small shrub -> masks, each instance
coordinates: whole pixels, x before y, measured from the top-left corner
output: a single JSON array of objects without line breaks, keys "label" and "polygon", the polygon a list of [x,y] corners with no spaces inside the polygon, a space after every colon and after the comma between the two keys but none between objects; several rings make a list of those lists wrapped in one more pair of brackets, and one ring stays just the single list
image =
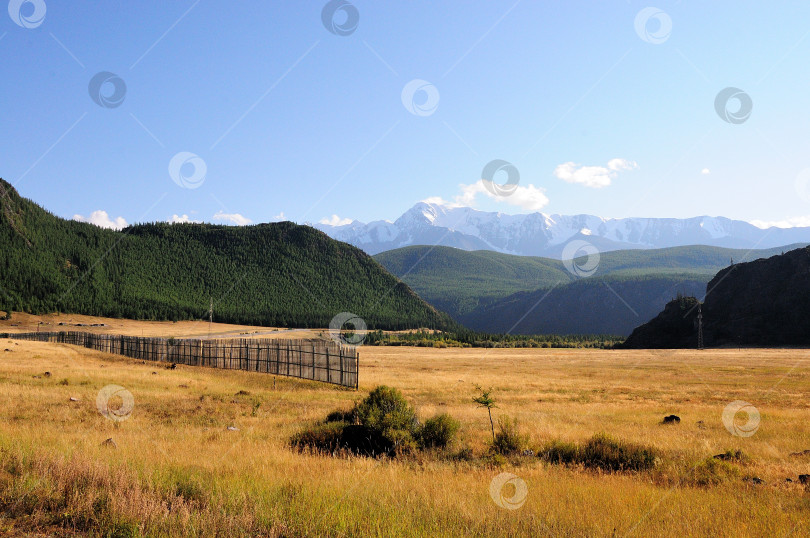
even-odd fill
[{"label": "small shrub", "polygon": [[588,468],[596,468],[608,471],[641,471],[654,468],[658,459],[657,452],[651,448],[624,442],[613,438],[605,434],[596,434],[583,445],[559,441],[551,441],[538,452],[538,456],[550,463],[557,464],[578,464]]},{"label": "small shrub", "polygon": [[719,460],[713,457],[704,460],[694,467],[688,477],[693,484],[700,486],[714,486],[726,482],[730,480],[739,478],[740,474],[740,470],[734,465],[726,461]]},{"label": "small shrub", "polygon": [[357,423],[358,419],[356,406],[350,410],[337,410],[330,412],[327,416],[325,421],[328,423],[337,422],[343,422],[351,424]]},{"label": "small shrub", "polygon": [[343,451],[358,455],[375,456],[391,453],[394,446],[389,440],[370,428],[360,425],[351,425],[344,422],[329,422],[331,423],[320,424],[296,434],[291,441],[291,445],[301,451],[308,451],[324,454],[332,454]]},{"label": "small shrub", "polygon": [[619,471],[631,470],[638,471],[654,468],[657,455],[653,449],[619,441],[605,434],[596,434],[582,447],[582,462],[587,467],[594,467],[606,470]]},{"label": "small shrub", "polygon": [[528,436],[520,434],[519,426],[516,419],[510,419],[507,417],[503,417],[498,420],[499,431],[496,434],[492,446],[493,451],[498,454],[505,455],[510,455],[520,453],[528,444]]},{"label": "small shrub", "polygon": [[69,380],[65,378],[62,378],[57,384],[57,385],[64,386],[68,386],[69,384]]},{"label": "small shrub", "polygon": [[385,386],[378,386],[357,406],[357,413],[360,424],[378,433],[390,441],[396,452],[406,452],[415,448],[414,435],[418,425],[417,417],[413,409],[398,390]]},{"label": "small shrub", "polygon": [[345,423],[334,423],[320,424],[308,429],[295,434],[291,440],[291,445],[301,451],[308,449],[314,452],[327,453],[333,453],[341,448],[341,439]]},{"label": "small shrub", "polygon": [[556,440],[549,443],[538,452],[539,457],[553,464],[576,464],[579,460],[579,447],[574,443]]},{"label": "small shrub", "polygon": [[451,459],[458,461],[466,461],[468,462],[473,460],[474,456],[473,452],[471,448],[466,446],[461,448],[451,456]]},{"label": "small shrub", "polygon": [[445,413],[437,415],[425,421],[418,434],[418,439],[420,447],[425,448],[445,448],[451,444],[460,428],[460,423],[449,415]]}]

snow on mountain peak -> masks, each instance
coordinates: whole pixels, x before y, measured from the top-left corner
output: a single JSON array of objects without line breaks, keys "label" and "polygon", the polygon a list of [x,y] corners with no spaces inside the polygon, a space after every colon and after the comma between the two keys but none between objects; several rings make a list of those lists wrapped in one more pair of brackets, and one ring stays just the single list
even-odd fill
[{"label": "snow on mountain peak", "polygon": [[340,227],[322,223],[315,226],[334,238],[357,246],[371,254],[410,245],[445,245],[470,250],[484,249],[513,254],[540,256],[559,256],[563,246],[575,236],[586,236],[602,251],[633,248],[663,248],[675,246],[704,244],[734,248],[763,248],[810,242],[810,228],[775,229],[763,230],[746,222],[707,216],[684,219],[668,218],[606,218],[590,215],[567,215],[536,213],[511,215],[499,212],[488,212],[458,205],[424,201],[416,204],[393,222],[377,221],[367,224],[357,221]]}]

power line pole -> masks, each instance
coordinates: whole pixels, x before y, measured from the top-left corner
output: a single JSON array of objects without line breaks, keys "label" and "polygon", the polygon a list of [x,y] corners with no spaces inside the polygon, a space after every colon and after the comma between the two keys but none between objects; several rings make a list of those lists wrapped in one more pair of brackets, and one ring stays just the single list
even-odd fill
[{"label": "power line pole", "polygon": [[698,322],[698,350],[704,350],[703,326],[703,322],[702,305],[698,304],[698,314],[697,318]]}]

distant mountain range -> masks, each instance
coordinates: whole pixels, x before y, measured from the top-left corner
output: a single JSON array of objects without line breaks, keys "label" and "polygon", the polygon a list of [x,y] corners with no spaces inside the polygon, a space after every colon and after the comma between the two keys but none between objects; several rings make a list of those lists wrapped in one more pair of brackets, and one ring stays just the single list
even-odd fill
[{"label": "distant mountain range", "polygon": [[339,226],[324,224],[312,225],[333,238],[353,245],[372,255],[389,250],[414,245],[439,245],[468,250],[488,250],[502,253],[529,256],[542,256],[560,259],[567,244],[576,239],[585,240],[602,252],[632,249],[651,249],[693,245],[702,245],[743,249],[763,249],[810,242],[810,228],[759,228],[747,222],[718,217],[670,218],[633,218],[609,219],[588,215],[567,216],[538,213],[519,215],[480,211],[467,207],[453,207],[421,201],[394,221],[355,222]]},{"label": "distant mountain range", "polygon": [[680,294],[702,297],[710,280],[720,271],[734,263],[768,257],[804,245],[798,244],[766,250],[739,250],[708,246],[691,246],[649,250],[614,251],[603,254],[593,275],[587,278],[578,278],[568,271],[563,261],[546,258],[508,255],[489,251],[467,251],[446,247],[413,246],[377,254],[373,257],[391,272],[401,278],[424,299],[469,328],[486,332],[507,332],[519,334],[609,334],[626,336],[636,327],[650,320],[671,300]]}]

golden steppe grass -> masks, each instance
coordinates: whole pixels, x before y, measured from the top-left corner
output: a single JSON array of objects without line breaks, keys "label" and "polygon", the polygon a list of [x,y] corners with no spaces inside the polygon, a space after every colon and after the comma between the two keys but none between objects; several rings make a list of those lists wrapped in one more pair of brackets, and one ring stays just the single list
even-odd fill
[{"label": "golden steppe grass", "polygon": [[[177,370],[70,346],[1,340],[0,351],[0,533],[91,534],[114,536],[302,536],[306,535],[381,536],[802,536],[810,532],[810,493],[797,483],[797,475],[810,473],[810,457],[789,455],[810,448],[808,350],[635,351],[482,349],[362,348],[360,392],[260,374],[179,366]],[[476,457],[472,462],[454,461],[440,454],[424,454],[398,460],[317,456],[293,452],[287,444],[291,435],[337,408],[347,408],[379,383],[401,389],[423,418],[445,411],[463,422],[459,445],[471,447]],[[655,470],[638,473],[610,473],[546,464],[536,458],[516,458],[500,468],[486,462],[489,418],[471,402],[476,384],[493,388],[498,405],[494,416],[514,416],[537,447],[547,440],[582,441],[599,432],[658,449],[663,460]],[[760,427],[751,438],[733,437],[720,421],[724,407],[735,399],[751,402],[761,413]],[[517,474],[529,487],[525,504],[515,511],[497,507],[489,495],[490,481],[502,471]],[[732,467],[740,472],[712,486],[699,485],[701,461],[730,449],[742,449],[752,461]],[[112,383],[131,391],[136,405],[128,420],[116,423],[103,417],[95,407],[98,390]],[[682,417],[679,426],[661,426],[661,419],[672,412]],[[118,448],[100,446],[106,438],[113,438]],[[757,476],[765,482],[756,486],[745,479]]]}]

